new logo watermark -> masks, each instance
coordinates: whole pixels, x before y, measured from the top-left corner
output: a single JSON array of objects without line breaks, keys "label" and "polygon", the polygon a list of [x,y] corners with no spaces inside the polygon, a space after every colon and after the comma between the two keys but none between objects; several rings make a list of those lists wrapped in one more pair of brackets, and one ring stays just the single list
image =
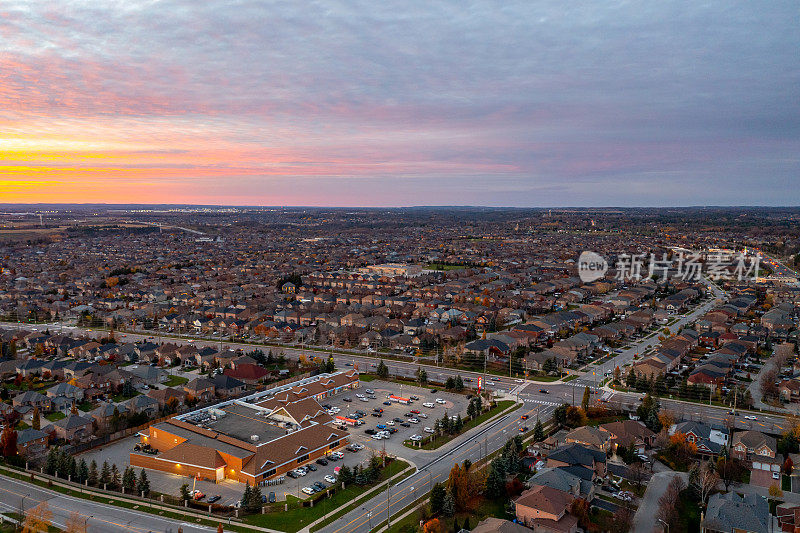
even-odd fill
[{"label": "new logo watermark", "polygon": [[591,251],[585,251],[580,254],[578,261],[578,273],[582,282],[587,283],[603,278],[608,270],[608,262],[600,255]]},{"label": "new logo watermark", "polygon": [[[716,250],[702,253],[663,253],[660,258],[657,254],[635,254],[623,253],[617,254],[614,266],[616,273],[615,279],[622,281],[650,278],[665,280],[669,277],[686,281],[701,281],[704,273],[706,277],[716,281],[722,278],[742,280],[759,278],[761,255],[749,256],[742,253]],[[603,278],[608,270],[609,266],[606,260],[596,252],[585,251],[580,254],[577,265],[579,277],[585,284]]]}]

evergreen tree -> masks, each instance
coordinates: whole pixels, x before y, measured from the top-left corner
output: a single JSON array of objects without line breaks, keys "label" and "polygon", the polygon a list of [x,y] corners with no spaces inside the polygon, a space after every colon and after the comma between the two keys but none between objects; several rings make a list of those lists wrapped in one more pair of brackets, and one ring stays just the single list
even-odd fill
[{"label": "evergreen tree", "polygon": [[455,513],[455,501],[453,496],[451,492],[447,491],[443,500],[442,509],[442,514],[447,517],[452,517]]},{"label": "evergreen tree", "polygon": [[145,470],[141,469],[139,477],[136,488],[138,493],[142,493],[146,496],[150,493],[150,485]]},{"label": "evergreen tree", "polygon": [[90,485],[96,486],[98,481],[98,469],[96,461],[93,459],[90,464],[87,478]]},{"label": "evergreen tree", "polygon": [[537,416],[537,421],[534,428],[534,433],[533,437],[535,442],[542,442],[545,438],[543,426],[539,418]]},{"label": "evergreen tree", "polygon": [[256,510],[260,509],[263,502],[262,499],[262,493],[260,487],[256,484],[251,491],[251,509]]},{"label": "evergreen tree", "polygon": [[461,392],[459,391],[463,391],[464,387],[464,383],[460,375],[457,375],[456,379],[455,380],[455,390]]},{"label": "evergreen tree", "polygon": [[467,410],[467,415],[469,419],[471,419],[475,418],[476,414],[475,413],[475,405],[473,401],[471,400],[468,405]]},{"label": "evergreen tree", "polygon": [[506,494],[505,489],[505,473],[502,460],[494,459],[490,466],[489,473],[486,478],[485,485],[485,492],[487,497],[495,501],[504,499]]},{"label": "evergreen tree", "polygon": [[124,471],[122,480],[122,484],[126,492],[134,492],[136,489],[136,477],[135,470],[129,466]]},{"label": "evergreen tree", "polygon": [[49,475],[54,475],[56,471],[58,464],[58,450],[55,448],[51,448],[48,452],[45,463],[45,473]]},{"label": "evergreen tree", "polygon": [[451,376],[449,377],[448,377],[445,383],[445,387],[447,390],[451,390],[455,388],[455,382],[454,378]]},{"label": "evergreen tree", "polygon": [[58,457],[57,466],[56,468],[57,474],[60,477],[66,478],[69,473],[70,469],[70,462],[71,456],[63,450],[59,450],[57,457]]},{"label": "evergreen tree", "polygon": [[83,458],[79,462],[77,469],[76,477],[76,481],[82,484],[88,479],[89,473],[89,469],[87,464]]},{"label": "evergreen tree", "polygon": [[101,486],[105,486],[106,484],[110,483],[111,479],[111,472],[110,467],[107,461],[104,461],[101,470],[99,480]]},{"label": "evergreen tree", "polygon": [[431,491],[430,502],[430,508],[431,514],[435,515],[442,512],[443,504],[446,493],[444,486],[440,483],[436,483],[433,487]]},{"label": "evergreen tree", "polygon": [[458,433],[459,432],[463,429],[463,421],[459,413],[457,416],[454,426],[454,432]]},{"label": "evergreen tree", "polygon": [[121,478],[120,473],[116,464],[113,464],[111,468],[111,476],[110,483],[114,490],[119,490],[121,483]]},{"label": "evergreen tree", "polygon": [[585,413],[586,411],[587,413],[589,404],[591,391],[588,386],[586,386],[583,393],[583,396],[581,405]]},{"label": "evergreen tree", "polygon": [[241,507],[249,511],[252,499],[251,489],[249,483],[246,484],[241,500]]},{"label": "evergreen tree", "polygon": [[389,373],[389,369],[388,368],[385,364],[382,359],[379,362],[378,367],[377,365],[376,373],[379,377],[384,379],[388,377]]},{"label": "evergreen tree", "polygon": [[636,376],[632,367],[631,367],[626,377],[626,381],[625,383],[628,388],[633,388],[636,386],[637,380]]},{"label": "evergreen tree", "polygon": [[190,499],[190,496],[188,488],[188,484],[183,484],[181,485],[180,490],[180,497],[182,501],[186,501]]}]

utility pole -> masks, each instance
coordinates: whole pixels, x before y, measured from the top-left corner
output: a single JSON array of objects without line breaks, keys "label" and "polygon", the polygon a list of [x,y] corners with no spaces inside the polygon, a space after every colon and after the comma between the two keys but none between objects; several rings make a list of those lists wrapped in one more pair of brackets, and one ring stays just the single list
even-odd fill
[{"label": "utility pole", "polygon": [[390,504],[389,500],[390,496],[389,492],[390,486],[390,482],[387,478],[387,491],[386,495],[387,501],[387,529],[390,529],[391,525],[390,521],[391,519]]}]

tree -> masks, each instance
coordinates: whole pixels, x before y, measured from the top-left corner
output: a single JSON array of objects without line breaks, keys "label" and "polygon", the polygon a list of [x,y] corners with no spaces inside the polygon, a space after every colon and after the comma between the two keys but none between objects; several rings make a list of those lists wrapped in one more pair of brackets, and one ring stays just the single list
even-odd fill
[{"label": "tree", "polygon": [[440,483],[436,483],[433,487],[431,491],[430,500],[430,508],[431,514],[436,515],[442,512],[443,504],[446,493],[445,487]]},{"label": "tree", "polygon": [[26,511],[22,531],[24,533],[47,533],[52,519],[52,512],[50,511],[46,499],[34,507]]},{"label": "tree", "polygon": [[120,473],[116,464],[112,464],[111,469],[111,476],[110,483],[114,490],[118,490],[121,486],[121,478]]},{"label": "tree", "polygon": [[714,467],[707,461],[699,465],[694,467],[690,473],[690,484],[694,491],[700,499],[701,506],[705,506],[710,495],[716,486],[720,479],[719,475]]},{"label": "tree", "polygon": [[145,470],[141,469],[139,477],[137,484],[137,492],[141,494],[142,492],[146,497],[150,490],[150,485]]},{"label": "tree", "polygon": [[788,456],[783,465],[783,470],[784,474],[789,475],[791,475],[793,470],[793,462],[791,458],[789,457]]},{"label": "tree", "polygon": [[588,386],[586,386],[583,393],[583,399],[582,397],[581,408],[582,406],[584,412],[587,412],[589,404],[591,391]]},{"label": "tree", "polygon": [[455,381],[453,377],[449,376],[446,380],[445,385],[446,390],[451,390],[455,388]]},{"label": "tree", "polygon": [[590,517],[590,506],[588,502],[581,498],[575,498],[570,505],[570,514],[574,516],[578,519],[578,523],[585,531],[591,522]]},{"label": "tree", "polygon": [[540,442],[544,440],[545,436],[543,426],[540,420],[537,415],[537,420],[534,429],[533,437],[535,442]]},{"label": "tree", "polygon": [[89,471],[88,466],[84,459],[82,458],[79,463],[77,468],[76,477],[76,481],[79,483],[84,483],[88,478]]},{"label": "tree", "polygon": [[570,405],[566,404],[562,404],[554,410],[553,415],[554,420],[557,425],[561,426],[565,426],[567,423],[567,411]]},{"label": "tree", "polygon": [[249,510],[252,498],[250,484],[246,482],[241,501],[241,507],[246,510]]},{"label": "tree", "polygon": [[613,377],[613,383],[618,386],[621,382],[621,370],[619,366],[616,366],[614,370]]},{"label": "tree", "polygon": [[631,367],[626,377],[626,386],[629,388],[635,388],[637,382],[637,378],[634,372],[633,367]]},{"label": "tree", "polygon": [[455,381],[455,390],[461,392],[459,391],[463,391],[464,387],[464,383],[460,375],[457,375]]},{"label": "tree", "polygon": [[11,424],[7,424],[0,435],[0,453],[2,453],[3,457],[9,458],[17,455],[17,433]]},{"label": "tree", "polygon": [[426,371],[420,367],[419,366],[416,372],[417,377],[417,381],[422,385],[426,384],[428,379]]},{"label": "tree", "polygon": [[31,427],[36,430],[40,430],[41,426],[40,414],[38,406],[34,407],[34,411],[33,411]]},{"label": "tree", "polygon": [[251,495],[250,508],[253,511],[259,510],[263,502],[262,499],[262,495],[260,487],[256,483],[251,491]]},{"label": "tree", "polygon": [[769,487],[768,494],[774,499],[779,498],[783,496],[783,492],[780,487],[776,484],[774,484]]},{"label": "tree", "polygon": [[618,508],[612,519],[610,530],[616,533],[626,533],[631,529],[634,515],[633,511],[627,506],[622,505]]},{"label": "tree", "polygon": [[376,373],[379,377],[384,379],[388,377],[389,373],[389,369],[388,368],[385,364],[382,359],[379,362],[378,367],[377,365]]},{"label": "tree", "polygon": [[101,486],[105,486],[106,484],[110,483],[111,479],[111,472],[109,464],[106,460],[104,462],[101,469],[99,480]]},{"label": "tree", "polygon": [[124,470],[122,481],[122,485],[126,492],[133,493],[136,489],[136,477],[135,470],[129,466]]},{"label": "tree", "polygon": [[66,522],[65,527],[63,531],[65,533],[84,533],[84,527],[85,523],[80,514],[76,511],[72,511],[69,516]]},{"label": "tree", "polygon": [[646,467],[642,461],[637,461],[632,463],[629,469],[628,469],[632,480],[635,484],[637,488],[641,488],[643,482],[646,477],[647,473]]},{"label": "tree", "polygon": [[454,497],[451,492],[447,491],[445,495],[442,506],[442,513],[444,516],[451,517],[455,514],[455,501]]},{"label": "tree", "polygon": [[662,520],[671,527],[674,526],[678,517],[677,506],[680,498],[680,494],[685,487],[683,480],[679,476],[674,476],[668,485],[664,493],[659,499],[659,507],[656,514],[656,518]]},{"label": "tree", "polygon": [[190,496],[188,488],[188,484],[183,484],[181,485],[180,490],[180,497],[182,501],[186,501],[190,499]]},{"label": "tree", "polygon": [[220,523],[222,522],[218,523],[217,532],[218,533],[223,533],[224,531],[222,523]]},{"label": "tree", "polygon": [[572,428],[579,427],[585,425],[587,421],[585,411],[580,408],[572,406],[567,407],[566,420],[566,424]]},{"label": "tree", "polygon": [[505,485],[505,471],[502,458],[497,458],[491,463],[485,483],[485,493],[488,498],[497,501],[504,500],[506,496]]},{"label": "tree", "polygon": [[476,414],[475,405],[473,401],[470,401],[467,408],[467,415],[469,419],[475,418]]}]

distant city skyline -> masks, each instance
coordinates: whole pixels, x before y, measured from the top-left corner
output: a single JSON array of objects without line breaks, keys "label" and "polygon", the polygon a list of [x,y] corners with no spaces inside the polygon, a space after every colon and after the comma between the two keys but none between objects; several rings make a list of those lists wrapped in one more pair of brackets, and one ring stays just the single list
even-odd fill
[{"label": "distant city skyline", "polygon": [[686,3],[605,2],[566,5],[561,2],[476,2],[470,5],[418,2],[237,3],[173,1],[157,3],[7,2],[0,9],[0,203],[193,204],[243,206],[413,206],[614,207],[799,205],[800,201],[800,73],[796,2],[759,3],[718,1]]}]

